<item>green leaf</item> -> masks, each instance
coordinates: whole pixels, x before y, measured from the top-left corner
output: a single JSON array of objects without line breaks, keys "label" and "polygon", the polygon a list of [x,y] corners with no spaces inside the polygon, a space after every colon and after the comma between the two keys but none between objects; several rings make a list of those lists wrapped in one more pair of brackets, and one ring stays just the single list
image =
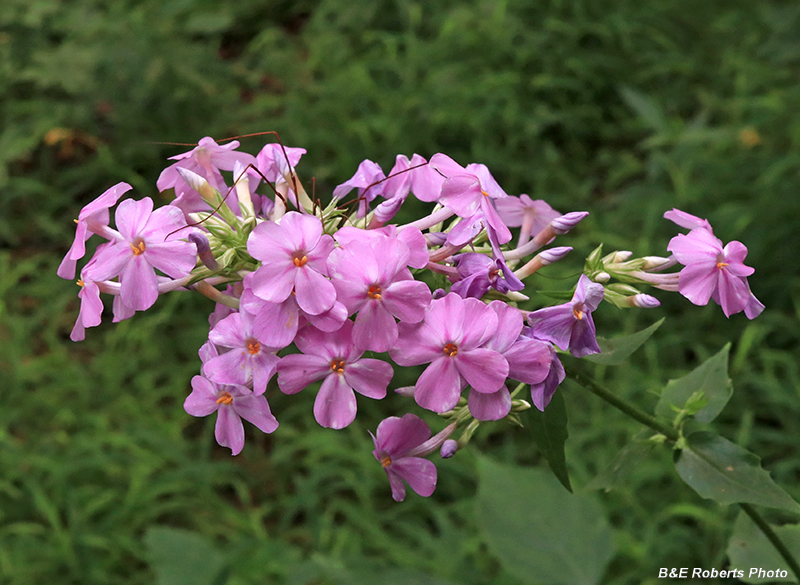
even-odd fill
[{"label": "green leaf", "polygon": [[480,476],[477,500],[477,516],[491,551],[501,562],[504,568],[523,583],[563,585],[595,585],[600,582],[615,549],[613,532],[596,497],[588,493],[568,494],[549,473],[539,469],[512,467],[499,464],[482,457],[479,461]]},{"label": "green leaf", "polygon": [[619,453],[615,461],[607,467],[585,487],[590,490],[594,490],[601,489],[607,492],[618,486],[624,482],[627,482],[633,473],[641,464],[644,459],[650,457],[655,445],[650,442],[634,442],[625,446]]},{"label": "green leaf", "polygon": [[521,413],[528,419],[524,422],[556,477],[567,490],[572,492],[565,458],[564,447],[568,434],[567,423],[568,423],[566,407],[563,396],[560,392],[556,392],[544,412],[533,407]]},{"label": "green leaf", "polygon": [[768,472],[760,467],[760,458],[718,435],[707,431],[698,431],[686,436],[686,446],[681,452],[676,464],[677,471],[681,478],[702,497],[714,500],[721,504],[747,503],[800,512],[800,505],[772,480]]},{"label": "green leaf", "polygon": [[668,130],[668,125],[662,109],[652,98],[628,86],[622,86],[619,90],[622,98],[628,106],[632,108],[643,121],[653,130],[661,132]]},{"label": "green leaf", "polygon": [[[730,560],[731,566],[744,570],[744,576],[738,579],[748,583],[796,582],[792,572],[784,560],[760,529],[756,525],[744,512],[740,512],[734,525],[733,531],[726,551]],[[771,526],[772,529],[796,559],[800,559],[800,524],[779,526]],[[750,577],[751,568],[762,568],[766,570],[780,569],[786,571],[788,577],[782,578],[769,578],[764,575],[760,579],[757,572]]]},{"label": "green leaf", "polygon": [[148,529],[144,539],[150,564],[157,576],[159,585],[223,585],[227,579],[222,574],[228,562],[226,555],[218,550],[210,539],[196,532],[174,528],[157,526]]},{"label": "green leaf", "polygon": [[603,365],[619,365],[625,362],[629,356],[648,340],[664,321],[664,317],[658,321],[645,329],[630,335],[608,339],[597,337],[598,344],[601,349],[601,353],[587,356],[584,359]]},{"label": "green leaf", "polygon": [[669,381],[658,402],[655,409],[656,415],[670,418],[674,416],[673,406],[680,410],[686,408],[692,409],[696,408],[697,404],[690,404],[692,397],[702,392],[702,398],[707,400],[707,404],[698,409],[694,415],[699,422],[710,422],[720,413],[729,400],[733,392],[731,381],[728,377],[728,363],[730,344],[728,342],[720,351],[682,378]]}]

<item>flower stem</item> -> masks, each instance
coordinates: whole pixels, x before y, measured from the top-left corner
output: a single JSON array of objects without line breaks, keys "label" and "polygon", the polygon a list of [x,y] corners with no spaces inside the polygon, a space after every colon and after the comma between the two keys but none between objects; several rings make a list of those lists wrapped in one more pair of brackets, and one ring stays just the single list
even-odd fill
[{"label": "flower stem", "polygon": [[[670,440],[677,441],[680,436],[676,429],[665,424],[652,416],[618,397],[609,390],[598,384],[591,379],[577,372],[566,370],[567,376],[589,391],[593,393],[632,418],[665,436]],[[754,522],[787,563],[800,582],[800,565],[762,516],[748,503],[739,503],[740,507]]]},{"label": "flower stem", "polygon": [[680,438],[678,432],[673,428],[663,423],[653,416],[621,399],[609,390],[601,386],[591,379],[583,375],[567,369],[566,375],[583,387],[601,398],[619,410],[641,423],[660,433],[672,441],[676,441]]},{"label": "flower stem", "polygon": [[750,504],[740,503],[739,505],[742,509],[753,521],[763,533],[787,563],[798,580],[800,582],[800,565],[769,525],[763,518]]}]

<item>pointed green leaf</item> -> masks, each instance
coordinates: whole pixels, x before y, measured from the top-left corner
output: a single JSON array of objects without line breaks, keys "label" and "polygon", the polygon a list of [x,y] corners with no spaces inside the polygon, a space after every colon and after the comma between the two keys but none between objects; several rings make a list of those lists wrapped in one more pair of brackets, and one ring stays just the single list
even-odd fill
[{"label": "pointed green leaf", "polygon": [[701,422],[710,422],[720,413],[729,400],[733,392],[731,381],[728,376],[728,363],[730,344],[729,342],[720,351],[682,378],[669,381],[658,402],[655,409],[656,415],[670,418],[674,417],[673,406],[680,410],[693,405],[686,405],[693,396],[700,392],[707,403],[694,414],[695,418]]},{"label": "pointed green leaf", "polygon": [[614,535],[597,499],[592,493],[568,494],[549,473],[539,469],[511,467],[483,458],[479,460],[480,478],[477,500],[477,515],[490,549],[508,572],[525,584],[578,585],[595,585],[600,582],[614,553]]},{"label": "pointed green leaf", "polygon": [[598,344],[601,349],[601,353],[587,356],[584,359],[603,365],[619,365],[625,362],[629,356],[648,340],[664,321],[664,317],[658,321],[645,329],[630,335],[607,339],[601,337],[597,337]]},{"label": "pointed green leaf", "polygon": [[560,392],[556,392],[543,413],[534,407],[521,413],[526,419],[524,423],[535,440],[540,451],[549,464],[550,468],[561,483],[568,491],[572,492],[565,458],[564,447],[568,434],[567,423],[568,423],[566,407],[563,396]]},{"label": "pointed green leaf", "polygon": [[167,527],[156,526],[148,529],[144,539],[150,566],[156,573],[159,585],[223,585],[226,580],[222,573],[228,561],[225,555],[216,548],[211,540],[203,535],[192,531]]},{"label": "pointed green leaf", "polygon": [[701,496],[725,505],[733,503],[747,503],[800,512],[800,505],[772,480],[767,471],[760,467],[760,458],[718,435],[707,431],[698,431],[686,436],[686,446],[681,452],[676,464],[676,468],[681,478]]},{"label": "pointed green leaf", "polygon": [[[736,567],[745,571],[744,576],[739,578],[743,582],[753,583],[796,582],[794,575],[785,561],[763,533],[749,517],[741,511],[734,525],[733,532],[729,541],[727,552],[732,567]],[[779,526],[770,526],[774,532],[796,559],[800,559],[800,524]],[[787,577],[783,578],[769,578],[764,575],[760,579],[757,572],[750,577],[751,568],[762,568],[766,570],[773,570],[778,569],[786,571]]]}]

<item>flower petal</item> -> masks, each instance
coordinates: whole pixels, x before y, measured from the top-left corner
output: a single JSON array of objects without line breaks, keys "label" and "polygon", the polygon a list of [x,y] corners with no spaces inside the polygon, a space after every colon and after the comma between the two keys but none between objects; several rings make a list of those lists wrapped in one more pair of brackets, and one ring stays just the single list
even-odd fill
[{"label": "flower petal", "polygon": [[461,391],[461,377],[452,358],[442,356],[432,361],[419,378],[416,384],[414,396],[417,403],[422,407],[438,413],[446,412],[454,408],[458,402]]},{"label": "flower petal", "polygon": [[231,405],[222,405],[218,411],[215,429],[215,437],[219,445],[230,448],[234,456],[239,454],[243,448],[245,438],[243,425],[240,418]]},{"label": "flower petal", "polygon": [[347,427],[355,418],[357,410],[356,398],[352,388],[348,384],[343,375],[332,373],[325,378],[314,403],[314,417],[320,425],[327,428],[339,429]]}]

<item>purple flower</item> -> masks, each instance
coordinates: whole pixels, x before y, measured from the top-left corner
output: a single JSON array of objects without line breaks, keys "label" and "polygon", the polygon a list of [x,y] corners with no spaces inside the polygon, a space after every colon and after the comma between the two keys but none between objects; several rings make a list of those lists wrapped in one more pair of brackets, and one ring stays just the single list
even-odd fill
[{"label": "purple flower", "polygon": [[353,340],[357,348],[384,353],[394,346],[398,336],[398,330],[395,317],[405,322],[414,323],[421,321],[431,300],[431,292],[425,283],[414,280],[408,269],[410,252],[406,244],[396,239],[381,236],[368,242],[355,240],[332,252],[328,260],[328,269],[337,292],[337,299],[346,305],[349,314],[358,313],[353,330]]},{"label": "purple flower", "polygon": [[539,339],[552,342],[563,350],[569,350],[573,356],[580,357],[601,352],[596,340],[596,331],[591,315],[601,301],[604,295],[604,289],[602,285],[592,282],[585,275],[581,275],[572,300],[568,303],[538,310],[528,314],[528,323],[532,326],[534,336]]},{"label": "purple flower", "polygon": [[182,202],[179,206],[187,211],[195,211],[207,209],[208,205],[198,196],[194,195],[194,191],[179,174],[177,169],[182,168],[195,172],[204,178],[221,193],[225,192],[227,188],[219,170],[232,171],[237,161],[245,167],[256,164],[256,158],[247,153],[235,152],[239,145],[237,140],[224,145],[219,145],[211,137],[204,137],[199,141],[198,146],[190,151],[168,158],[177,162],[164,169],[157,180],[157,188],[161,191],[171,188],[175,189],[176,197]]},{"label": "purple flower", "polygon": [[204,366],[204,374],[216,383],[245,385],[252,382],[255,395],[264,394],[268,382],[274,373],[279,359],[275,354],[276,348],[264,346],[253,336],[253,318],[245,309],[226,317],[217,323],[209,335],[209,339],[215,346],[231,349],[207,361]]},{"label": "purple flower", "polygon": [[550,365],[547,377],[539,383],[530,385],[532,402],[540,411],[544,411],[551,400],[557,388],[564,380],[566,376],[564,368],[558,357],[558,355],[552,345],[548,344],[548,349],[550,356]]},{"label": "purple flower", "polygon": [[741,242],[733,241],[723,247],[722,242],[714,236],[710,229],[700,227],[691,230],[688,235],[680,234],[669,242],[668,249],[684,267],[680,272],[678,284],[680,293],[696,305],[706,305],[710,298],[721,305],[726,317],[739,312],[744,311],[748,319],[753,319],[763,311],[764,306],[751,292],[746,277],[754,273],[754,269],[743,264],[748,250]]},{"label": "purple flower", "polygon": [[420,406],[440,413],[450,410],[456,406],[462,389],[467,383],[478,392],[490,394],[500,390],[509,372],[508,362],[496,351],[482,346],[496,333],[498,320],[494,311],[479,300],[472,298],[464,299],[453,292],[443,297],[432,301],[423,322],[416,324],[400,323],[397,343],[390,353],[393,360],[402,367],[430,363],[416,383],[415,398]]},{"label": "purple flower", "polygon": [[502,190],[484,165],[472,164],[465,169],[448,156],[441,154],[436,154],[431,158],[430,165],[444,175],[446,179],[442,187],[439,202],[454,211],[461,218],[473,218],[479,212],[485,217],[486,225],[495,230],[500,243],[507,243],[511,238],[511,234],[495,209],[492,200],[507,197],[506,193]]},{"label": "purple flower", "polygon": [[100,298],[100,290],[96,283],[89,280],[78,280],[77,284],[81,287],[78,296],[81,302],[79,314],[70,336],[71,340],[76,342],[85,339],[85,328],[98,326],[101,322],[101,317],[103,310],[103,304]]},{"label": "purple flower", "polygon": [[196,417],[203,417],[217,411],[217,418],[215,428],[215,438],[220,445],[232,449],[232,455],[240,454],[244,444],[244,427],[240,419],[244,418],[265,433],[270,433],[277,429],[279,423],[271,413],[267,400],[263,395],[257,396],[250,390],[240,385],[218,385],[199,375],[192,378],[192,391],[183,404],[187,413]]},{"label": "purple flower", "polygon": [[332,195],[335,200],[340,199],[354,188],[358,189],[359,204],[357,217],[361,218],[365,216],[369,209],[369,203],[379,195],[383,193],[383,181],[386,177],[381,168],[377,163],[369,160],[363,160],[353,177],[344,183],[335,188]]},{"label": "purple flower", "polygon": [[296,167],[300,159],[307,152],[305,148],[283,147],[279,144],[273,143],[268,143],[262,149],[256,157],[257,162],[256,166],[268,181],[274,183],[280,179],[284,179],[289,176],[292,168]]},{"label": "purple flower", "polygon": [[497,200],[496,205],[498,213],[508,227],[521,227],[520,236],[518,246],[522,245],[528,241],[530,237],[534,236],[546,228],[554,218],[560,217],[561,213],[555,210],[543,200],[532,200],[527,194],[523,194],[518,197],[511,196]]},{"label": "purple flower", "polygon": [[58,276],[65,279],[74,279],[77,261],[85,256],[85,243],[90,237],[92,233],[100,233],[106,236],[106,230],[102,229],[108,227],[110,217],[109,208],[115,205],[121,196],[132,188],[129,184],[121,182],[107,190],[80,211],[76,224],[76,234],[73,242],[68,252],[62,261],[57,271]]},{"label": "purple flower", "polygon": [[187,227],[183,214],[178,208],[168,205],[153,211],[153,201],[147,197],[139,201],[127,199],[118,206],[115,216],[118,231],[114,242],[97,250],[91,269],[85,271],[88,278],[95,281],[108,280],[119,275],[121,286],[120,296],[123,303],[131,309],[138,311],[146,310],[154,304],[158,296],[158,280],[154,269],[160,270],[176,280],[188,275],[196,264],[196,249],[194,244],[178,239],[189,234],[181,229]]},{"label": "purple flower", "polygon": [[407,414],[402,417],[391,417],[384,419],[377,427],[377,437],[372,435],[375,448],[373,455],[381,464],[389,479],[393,499],[398,502],[404,501],[406,493],[404,481],[420,496],[429,497],[434,492],[437,481],[437,471],[434,462],[413,455],[413,451],[431,437],[430,427],[421,419],[414,414]]},{"label": "purple flower", "polygon": [[327,259],[334,246],[334,242],[330,235],[324,235],[321,220],[315,216],[289,212],[281,218],[280,224],[268,221],[258,225],[249,236],[247,244],[248,252],[263,264],[253,275],[250,285],[257,296],[270,303],[283,303],[294,291],[298,306],[306,313],[317,315],[330,310],[336,301],[336,290],[327,278]]},{"label": "purple flower", "polygon": [[295,339],[295,343],[302,354],[291,354],[283,357],[278,365],[278,385],[285,394],[295,394],[317,380],[324,380],[314,403],[315,420],[323,427],[341,429],[352,423],[356,416],[357,406],[354,391],[370,398],[379,399],[384,398],[393,373],[391,365],[380,360],[366,358],[362,359],[363,351],[356,348],[352,340],[352,321],[346,321],[338,331],[330,333],[323,332],[309,325],[300,330]]}]

